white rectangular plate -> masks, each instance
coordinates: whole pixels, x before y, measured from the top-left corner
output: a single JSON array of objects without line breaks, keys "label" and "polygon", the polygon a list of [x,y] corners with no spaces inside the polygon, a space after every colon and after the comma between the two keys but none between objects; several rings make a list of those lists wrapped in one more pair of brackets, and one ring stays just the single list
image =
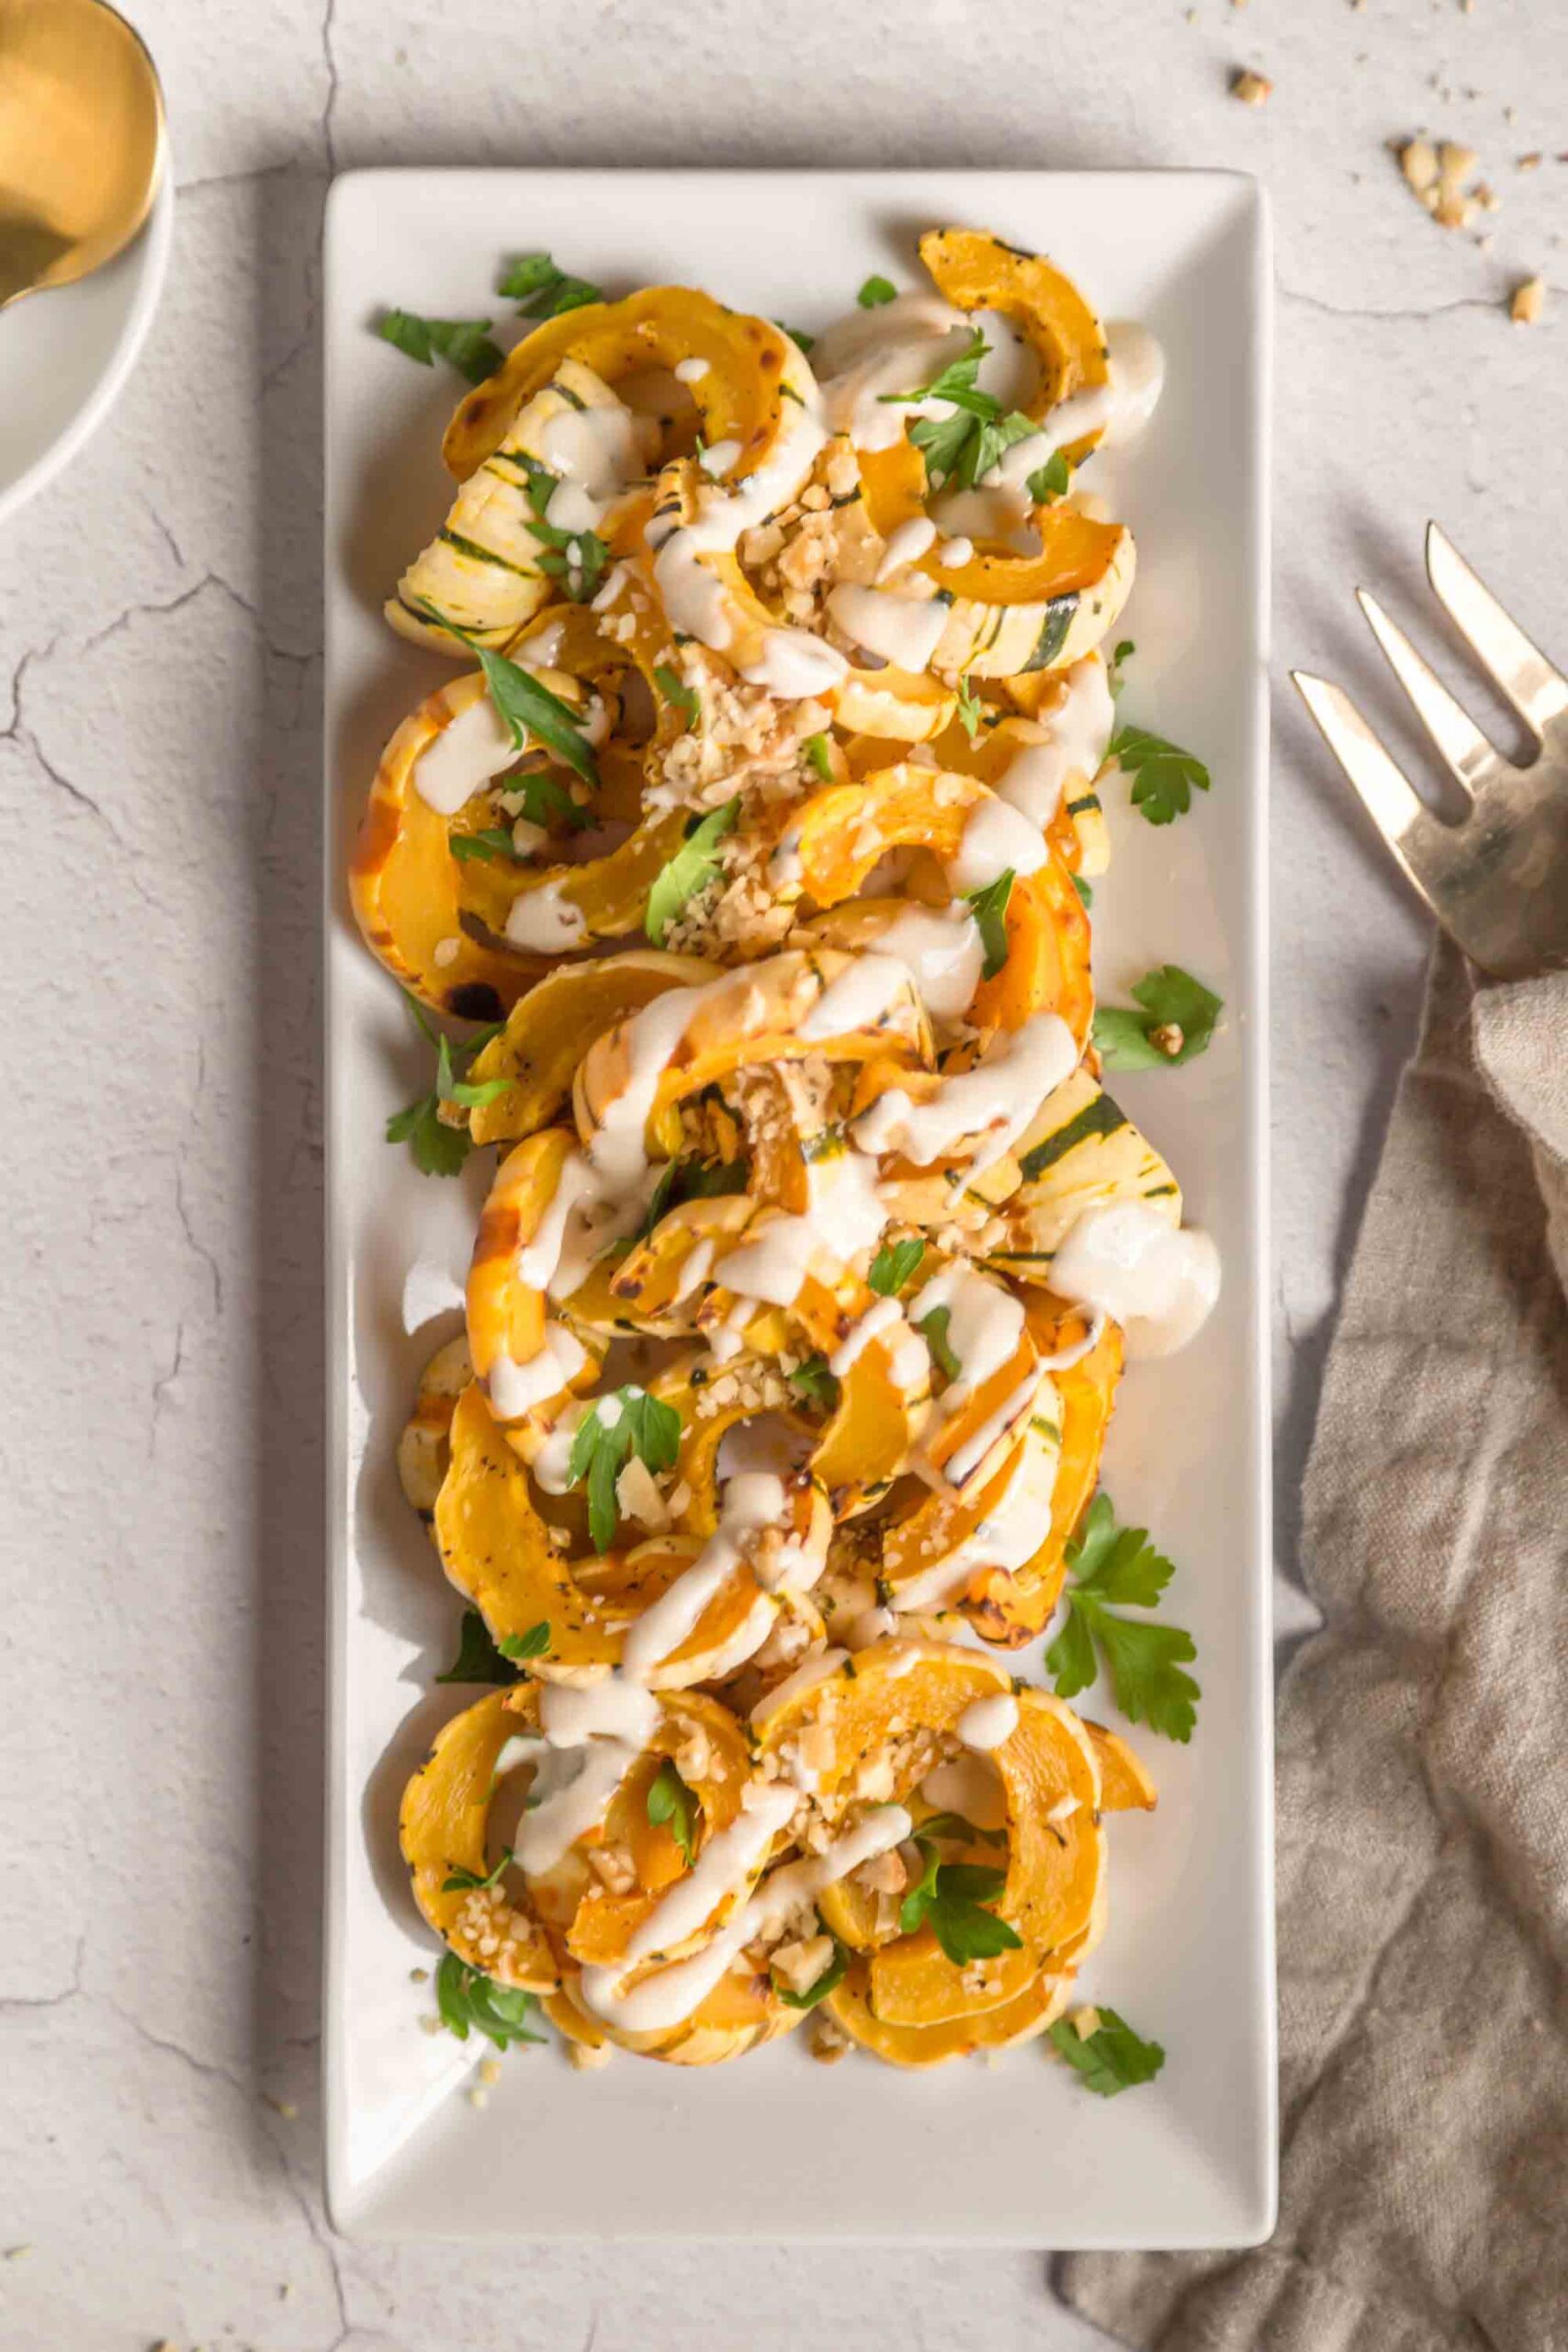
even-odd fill
[{"label": "white rectangular plate", "polygon": [[[1267,218],[1255,185],[1224,174],[743,174],[401,170],[348,175],[332,191],[326,244],[326,668],[329,1289],[333,1351],[330,1517],[332,1633],[324,2063],[329,2196],[339,2226],[368,2233],[909,2238],[1068,2247],[1229,2245],[1261,2240],[1272,2227],[1275,2152],[1267,1522],[1265,844]],[[1155,962],[1183,963],[1224,995],[1226,1024],[1203,1059],[1114,1088],[1179,1171],[1192,1220],[1215,1232],[1227,1270],[1220,1308],[1191,1350],[1125,1380],[1104,1472],[1122,1519],[1148,1524],[1179,1566],[1166,1606],[1197,1638],[1202,1710],[1189,1748],[1139,1736],[1162,1785],[1159,1811],[1112,1824],[1111,1928],[1083,1982],[1169,2052],[1156,2083],[1107,2102],[1028,2044],[999,2060],[908,2076],[865,2061],[812,2064],[801,2038],[705,2074],[627,2060],[580,2075],[551,2047],[514,2052],[482,2113],[457,2094],[481,2052],[418,2030],[432,1997],[410,1974],[434,1960],[398,1863],[394,1820],[400,1784],[462,1693],[433,1683],[451,1657],[460,1611],[396,1484],[394,1445],[423,1360],[451,1331],[478,1198],[474,1185],[425,1180],[380,1139],[386,1115],[430,1081],[398,993],[360,945],[344,904],[344,858],[384,738],[449,666],[397,640],[378,606],[448,503],[438,436],[461,386],[409,364],[367,329],[385,302],[442,316],[499,315],[493,273],[502,254],[541,248],[614,291],[672,279],[811,329],[842,309],[874,269],[915,283],[914,235],[947,222],[984,226],[1061,262],[1104,315],[1145,321],[1166,345],[1168,387],[1153,427],[1108,486],[1139,541],[1139,575],[1124,631],[1139,644],[1122,710],[1202,753],[1214,788],[1182,822],[1156,831],[1108,789],[1115,860],[1095,902],[1097,981],[1113,998]]]}]

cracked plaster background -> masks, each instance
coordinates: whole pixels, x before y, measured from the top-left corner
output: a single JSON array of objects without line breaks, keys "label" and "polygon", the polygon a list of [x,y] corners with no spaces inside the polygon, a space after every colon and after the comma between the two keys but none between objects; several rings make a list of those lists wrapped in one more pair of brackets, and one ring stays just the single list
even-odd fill
[{"label": "cracked plaster background", "polygon": [[[290,2352],[557,2352],[987,2343],[1067,2351],[1100,2340],[1052,2305],[1040,2256],[850,2251],[370,2248],[336,2242],[321,2216],[315,2139],[321,1679],[319,1023],[319,227],[329,172],[356,162],[1230,164],[1260,172],[1274,194],[1278,246],[1274,978],[1279,1559],[1293,1566],[1297,1485],[1340,1270],[1417,1001],[1423,931],[1349,809],[1282,677],[1286,660],[1326,668],[1391,711],[1348,596],[1364,576],[1428,630],[1416,573],[1421,523],[1434,512],[1548,644],[1568,642],[1560,582],[1568,204],[1568,43],[1553,0],[1146,0],[716,5],[716,0],[545,0],[507,11],[471,0],[149,0],[136,12],[164,72],[182,192],[166,300],[118,414],[65,478],[6,528],[0,574],[0,842],[13,893],[0,961],[6,1063],[4,1286],[14,1371],[3,1447],[8,1646],[0,1778],[8,1896],[0,1928],[0,2242],[32,2250],[0,2267],[4,2352],[132,2352],[157,2340]],[[1470,140],[1504,198],[1491,252],[1432,228],[1404,190],[1382,142],[1423,125]],[[1499,307],[1511,283],[1538,268],[1554,284],[1543,326],[1514,331]],[[1277,82],[1261,113],[1224,96],[1228,70],[1250,62]]]}]

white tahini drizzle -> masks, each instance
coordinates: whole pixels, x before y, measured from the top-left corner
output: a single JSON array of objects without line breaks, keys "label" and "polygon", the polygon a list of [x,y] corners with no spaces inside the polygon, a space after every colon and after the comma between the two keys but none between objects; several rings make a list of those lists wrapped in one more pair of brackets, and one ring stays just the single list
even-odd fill
[{"label": "white tahini drizzle", "polygon": [[802,628],[771,628],[762,633],[761,659],[742,666],[744,679],[784,700],[806,700],[831,693],[846,674],[850,666],[846,657],[819,636]]},{"label": "white tahini drizzle", "polygon": [[523,755],[509,726],[486,691],[447,722],[414,763],[412,781],[421,798],[440,815],[453,816],[495,776],[509,768]]},{"label": "white tahini drizzle", "polygon": [[869,652],[910,672],[924,672],[936,650],[948,619],[948,606],[934,596],[921,596],[843,582],[833,588],[828,598],[828,612],[843,631]]},{"label": "white tahini drizzle", "polygon": [[558,1394],[582,1370],[588,1361],[586,1349],[564,1325],[547,1321],[541,1350],[522,1363],[502,1352],[490,1366],[486,1383],[491,1405],[502,1420],[520,1419],[535,1406]]},{"label": "white tahini drizzle", "polygon": [[510,944],[547,954],[559,952],[580,943],[587,934],[586,920],[580,906],[563,897],[561,882],[551,880],[521,894],[510,904],[503,933]]},{"label": "white tahini drizzle", "polygon": [[1172,1353],[1188,1344],[1207,1319],[1221,1292],[1221,1264],[1216,1246],[1205,1232],[1173,1226],[1146,1204],[1134,1200],[1089,1209],[1078,1217],[1051,1261],[1050,1285],[1059,1295],[1104,1312],[1123,1327],[1129,1357],[1156,1357]]},{"label": "white tahini drizzle", "polygon": [[888,537],[875,576],[875,584],[880,585],[929,551],[937,538],[936,526],[927,515],[918,514],[897,526]]},{"label": "white tahini drizzle", "polygon": [[1016,1727],[1019,1718],[1019,1708],[1016,1697],[1010,1693],[998,1693],[974,1702],[962,1713],[954,1727],[958,1739],[964,1747],[986,1754],[1002,1745]]},{"label": "white tahini drizzle", "polygon": [[982,973],[985,945],[972,911],[966,906],[937,910],[911,904],[902,910],[875,943],[879,956],[904,963],[915,981],[929,1014],[935,1021],[950,1023],[960,1019],[974,999]]},{"label": "white tahini drizzle", "polygon": [[726,489],[708,487],[700,492],[693,519],[648,542],[655,548],[654,574],[671,628],[694,637],[716,651],[728,651],[743,619],[728,592],[704,559],[733,552],[743,532],[759,526],[797,493],[828,437],[818,415],[815,390],[806,373],[810,397],[783,402],[784,419],[770,453],[753,473]]},{"label": "white tahini drizzle", "polygon": [[1048,854],[1038,827],[1006,800],[988,796],[976,803],[965,822],[957,854],[946,866],[947,879],[955,893],[970,893],[996,882],[1009,869],[1021,876],[1035,872],[1045,863]]},{"label": "white tahini drizzle", "polygon": [[875,1028],[897,1001],[907,995],[910,980],[909,969],[901,960],[885,954],[863,954],[852,956],[833,978],[799,1025],[798,1035],[808,1043],[821,1042]]},{"label": "white tahini drizzle", "polygon": [[[696,1954],[654,1972],[634,1987],[624,1988],[625,1966],[588,1966],[582,1972],[580,1989],[586,2007],[606,2021],[631,2031],[665,2030],[688,2019],[746,1945],[863,1863],[899,1844],[912,1833],[911,1816],[902,1805],[876,1806],[821,1853],[776,1869]],[[797,1793],[786,1784],[774,1783],[757,1792],[758,1833],[782,1828],[794,1809]],[[664,1896],[637,1931],[638,1938],[654,1937],[644,1950],[657,1951],[674,1940],[660,1917],[682,1887]],[[739,1867],[749,1848],[739,1840],[736,1865],[741,1885],[749,1872]]]},{"label": "white tahini drizzle", "polygon": [[1105,664],[1096,650],[1063,673],[1067,690],[1055,707],[1042,713],[1021,749],[1015,752],[993,789],[1036,828],[1043,830],[1055,815],[1070,778],[1090,784],[1104,762],[1116,720]]},{"label": "white tahini drizzle", "polygon": [[814,345],[812,363],[821,387],[824,420],[830,433],[847,433],[857,449],[888,448],[903,438],[907,419],[948,409],[948,402],[906,402],[883,397],[917,391],[965,349],[970,328],[962,313],[934,295],[910,293],[883,306],[853,311],[828,328]]},{"label": "white tahini drizzle", "polygon": [[903,1088],[889,1089],[852,1123],[855,1140],[868,1153],[897,1152],[919,1167],[929,1167],[945,1159],[963,1143],[977,1137],[970,1163],[978,1171],[1002,1157],[1025,1129],[1042,1102],[1077,1068],[1079,1048],[1066,1026],[1055,1012],[1032,1014],[1019,1029],[1003,1036],[972,1070],[942,1078],[931,1100],[917,1104]]}]

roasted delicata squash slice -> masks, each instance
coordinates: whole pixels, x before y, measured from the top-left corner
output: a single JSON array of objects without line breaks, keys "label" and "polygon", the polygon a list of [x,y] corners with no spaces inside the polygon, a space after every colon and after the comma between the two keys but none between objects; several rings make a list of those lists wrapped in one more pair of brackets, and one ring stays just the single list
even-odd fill
[{"label": "roasted delicata squash slice", "polygon": [[[350,863],[350,899],[366,944],[398,980],[432,1007],[474,1020],[497,1020],[547,968],[543,954],[509,944],[480,917],[493,889],[486,860],[463,861],[452,849],[453,836],[473,829],[462,813],[471,799],[525,758],[490,698],[482,672],[457,678],[430,695],[400,725],[382,755]],[[539,682],[568,703],[582,703],[582,687],[563,673],[545,673]]]},{"label": "roasted delicata squash slice", "polygon": [[1051,1261],[1075,1222],[1086,1210],[1122,1201],[1140,1201],[1175,1227],[1181,1223],[1181,1193],[1170,1168],[1088,1072],[1080,1069],[1051,1093],[1014,1149],[1022,1182],[1005,1204],[1006,1242],[987,1255],[989,1265],[1022,1283],[1049,1285]]},{"label": "roasted delicata squash slice", "polygon": [[764,320],[732,311],[698,290],[666,286],[643,290],[620,302],[589,304],[542,323],[515,346],[500,370],[462,400],[446,433],[443,457],[457,479],[466,481],[502,442],[525,402],[558,375],[564,361],[575,360],[611,387],[637,372],[656,368],[672,372],[689,362],[687,377],[709,448],[737,445],[730,473],[749,473],[765,460],[784,426],[789,407],[813,396],[814,381],[800,350],[784,332]]},{"label": "roasted delicata squash slice", "polygon": [[[519,1873],[509,1864],[492,1880],[488,1829],[499,1761],[521,1726],[508,1692],[497,1690],[446,1724],[424,1763],[406,1785],[400,1817],[400,1844],[420,1909],[448,1948],[469,1965],[504,1984],[537,1993],[551,1993],[559,1983],[558,1970],[545,1929],[523,1899]],[[448,1884],[455,1874],[466,1883],[457,1888]]]},{"label": "roasted delicata squash slice", "polygon": [[931,662],[936,670],[986,679],[1069,668],[1097,648],[1120,617],[1134,584],[1136,548],[1126,526],[1100,523],[1065,504],[1035,509],[1035,526],[1042,542],[1039,555],[1018,557],[986,551],[945,576],[945,588],[954,598]]},{"label": "roasted delicata squash slice", "polygon": [[[481,464],[464,480],[440,532],[403,574],[384,612],[398,634],[461,658],[467,642],[503,650],[554,595],[557,584],[547,563],[551,545],[532,527],[541,517],[531,496],[541,477],[578,471],[583,451],[600,459],[588,490],[621,489],[643,473],[646,443],[639,443],[638,422],[591,368],[565,357],[551,380],[532,395]],[[592,420],[592,430],[575,423],[581,416]]]},{"label": "roasted delicata squash slice", "polygon": [[400,1483],[405,1498],[429,1527],[433,1522],[434,1506],[449,1464],[450,1426],[457,1400],[472,1379],[472,1366],[466,1336],[460,1335],[441,1347],[423,1368],[413,1408],[400,1438],[397,1459]]},{"label": "roasted delicata squash slice", "polygon": [[701,959],[649,950],[635,950],[562,967],[544,978],[515,1002],[502,1035],[491,1040],[475,1058],[469,1076],[478,1086],[508,1080],[508,1091],[472,1108],[468,1115],[470,1133],[477,1144],[522,1137],[556,1119],[570,1103],[575,1070],[589,1043],[671,989],[695,987],[719,976],[719,967]]},{"label": "roasted delicata squash slice", "polygon": [[1074,1978],[1071,1969],[1057,1973],[1038,1971],[1028,1987],[1000,2006],[974,2010],[952,2021],[921,2026],[883,2024],[870,2007],[869,1966],[864,1961],[851,1962],[840,1983],[827,1995],[825,2006],[835,2021],[853,2041],[887,2064],[908,2068],[921,2068],[985,2051],[1000,2050],[1041,2035],[1063,2013],[1071,1998]]},{"label": "roasted delicata squash slice", "polygon": [[1010,319],[1024,336],[1039,367],[1039,389],[1023,401],[1024,413],[1040,419],[1072,394],[1104,385],[1108,374],[1106,339],[1100,320],[1073,282],[1044,257],[1018,250],[987,232],[952,228],[926,232],[919,241],[919,256],[942,296],[962,311],[993,311]]},{"label": "roasted delicata squash slice", "polygon": [[1102,1814],[1134,1809],[1152,1812],[1157,1804],[1157,1786],[1145,1763],[1120,1735],[1086,1718],[1081,1720],[1097,1755],[1101,1775],[1100,1810]]},{"label": "roasted delicata squash slice", "polygon": [[677,1002],[669,999],[596,1039],[582,1059],[573,1087],[578,1132],[590,1146],[606,1125],[643,1133],[650,1151],[662,1152],[667,1117],[680,1103],[741,1067],[818,1056],[835,1063],[892,1056],[918,1065],[931,1060],[931,1033],[912,981],[889,991],[871,1022],[835,1019],[839,1003],[857,1007],[863,999],[847,986],[837,1000],[832,988],[855,970],[855,959],[825,951],[786,953],[740,969]]}]

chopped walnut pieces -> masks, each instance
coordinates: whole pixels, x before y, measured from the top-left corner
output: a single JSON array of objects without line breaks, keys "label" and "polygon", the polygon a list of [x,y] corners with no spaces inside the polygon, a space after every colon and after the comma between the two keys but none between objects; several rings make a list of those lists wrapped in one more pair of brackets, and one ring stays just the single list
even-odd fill
[{"label": "chopped walnut pieces", "polygon": [[575,2070],[581,2071],[596,2070],[609,2064],[613,2052],[613,2045],[607,2041],[597,2044],[591,2044],[575,2040],[567,2040],[566,2050],[569,2062]]},{"label": "chopped walnut pieces", "polygon": [[632,1892],[637,1883],[637,1865],[626,1848],[606,1844],[587,1848],[587,1860],[595,1876],[611,1895],[623,1895]]},{"label": "chopped walnut pieces", "polygon": [[1179,1054],[1185,1042],[1184,1034],[1179,1024],[1174,1022],[1168,1022],[1151,1028],[1148,1034],[1149,1042],[1160,1052],[1172,1058]]},{"label": "chopped walnut pieces", "polygon": [[1510,298],[1509,308],[1510,319],[1517,324],[1533,324],[1539,322],[1543,312],[1546,288],[1543,278],[1537,274],[1516,287]]},{"label": "chopped walnut pieces", "polygon": [[859,1866],[852,1875],[856,1883],[874,1894],[901,1894],[908,1883],[905,1864],[896,1848],[877,1855]]},{"label": "chopped walnut pieces", "polygon": [[1479,156],[1471,146],[1447,140],[1438,144],[1419,135],[1396,149],[1403,175],[1416,198],[1443,228],[1457,229],[1470,227],[1479,211],[1495,209],[1497,198],[1484,183],[1465,187],[1479,167]]},{"label": "chopped walnut pieces", "polygon": [[771,1964],[773,1976],[790,1993],[800,1996],[815,1984],[832,1962],[834,1949],[831,1938],[824,1933],[812,1937],[781,1944],[772,1952]]},{"label": "chopped walnut pieces", "polygon": [[1274,85],[1270,78],[1251,69],[1240,69],[1233,76],[1230,85],[1230,94],[1244,104],[1256,107],[1265,105],[1272,94]]},{"label": "chopped walnut pieces", "polygon": [[850,2047],[850,2038],[831,2017],[818,2012],[812,2021],[810,2032],[810,2049],[812,2057],[820,2064],[832,2064],[842,2058]]}]

